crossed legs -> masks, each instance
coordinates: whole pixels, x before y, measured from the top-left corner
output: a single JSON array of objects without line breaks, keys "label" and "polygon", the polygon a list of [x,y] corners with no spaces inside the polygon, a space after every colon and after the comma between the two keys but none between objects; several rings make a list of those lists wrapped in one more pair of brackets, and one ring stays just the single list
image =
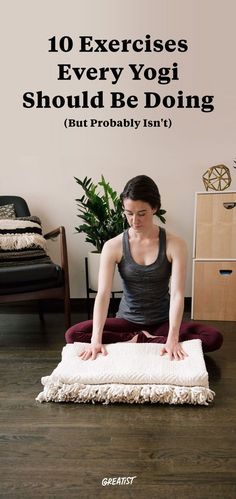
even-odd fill
[{"label": "crossed legs", "polygon": [[[164,343],[166,342],[169,329],[169,322],[167,321],[163,323],[149,326],[141,325],[119,318],[108,318],[105,323],[104,328],[102,342],[105,344],[120,342],[136,342],[140,343],[145,342]],[[217,330],[209,326],[193,322],[183,322],[180,327],[179,342],[195,339],[201,339],[204,353],[216,350],[220,348],[223,342],[223,335]],[[92,331],[92,320],[88,320],[77,324],[68,329],[65,336],[67,343],[82,342],[90,343]]]}]

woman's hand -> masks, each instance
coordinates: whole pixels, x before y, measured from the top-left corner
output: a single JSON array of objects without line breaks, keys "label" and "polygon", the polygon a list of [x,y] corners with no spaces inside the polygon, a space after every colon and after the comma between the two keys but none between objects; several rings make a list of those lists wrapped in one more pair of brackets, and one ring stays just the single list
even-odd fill
[{"label": "woman's hand", "polygon": [[161,348],[160,353],[161,356],[165,354],[166,352],[168,355],[170,360],[182,360],[189,355],[182,349],[182,348],[179,342],[175,340],[167,340],[166,344]]},{"label": "woman's hand", "polygon": [[103,355],[107,355],[107,353],[106,349],[103,344],[99,343],[95,343],[95,344],[92,343],[87,345],[89,346],[86,348],[81,352],[80,351],[79,358],[80,356],[82,360],[88,360],[91,356],[91,360],[95,360],[97,356],[98,353],[102,353]]}]

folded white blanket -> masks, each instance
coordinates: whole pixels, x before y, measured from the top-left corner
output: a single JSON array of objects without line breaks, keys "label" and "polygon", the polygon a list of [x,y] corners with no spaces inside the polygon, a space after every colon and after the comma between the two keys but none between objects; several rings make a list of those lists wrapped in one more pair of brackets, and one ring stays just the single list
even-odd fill
[{"label": "folded white blanket", "polygon": [[209,389],[208,376],[202,351],[201,340],[198,339],[182,342],[182,347],[188,355],[184,360],[169,360],[168,355],[160,356],[160,350],[163,345],[151,343],[118,343],[106,345],[108,356],[98,355],[96,360],[81,361],[79,354],[87,344],[81,343],[67,344],[62,351],[62,359],[51,375],[42,378],[43,390],[36,399],[41,402],[45,401],[66,402],[102,402],[106,404],[110,402],[142,403],[146,402],[157,403],[181,404],[185,403],[206,405],[214,399],[215,393]]}]

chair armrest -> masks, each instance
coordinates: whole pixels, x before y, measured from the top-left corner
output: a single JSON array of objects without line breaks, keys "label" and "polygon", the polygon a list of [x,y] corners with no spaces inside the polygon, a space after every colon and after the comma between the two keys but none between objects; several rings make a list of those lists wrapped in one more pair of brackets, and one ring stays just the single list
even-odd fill
[{"label": "chair armrest", "polygon": [[65,311],[67,319],[66,318],[67,323],[67,327],[70,327],[71,323],[70,314],[70,289],[69,276],[68,259],[65,227],[61,226],[45,234],[44,237],[46,239],[53,239],[59,236],[60,247],[61,265],[62,270],[64,275],[64,295]]},{"label": "chair armrest", "polygon": [[59,227],[45,234],[44,237],[46,239],[50,239],[56,237],[61,233],[62,235],[64,227],[60,226],[62,227]]},{"label": "chair armrest", "polygon": [[61,226],[45,234],[44,237],[46,239],[52,239],[58,237],[56,236],[60,236],[60,250],[61,262],[61,266],[66,276],[67,280],[69,280],[68,271],[68,260],[67,247],[66,238],[65,227]]}]

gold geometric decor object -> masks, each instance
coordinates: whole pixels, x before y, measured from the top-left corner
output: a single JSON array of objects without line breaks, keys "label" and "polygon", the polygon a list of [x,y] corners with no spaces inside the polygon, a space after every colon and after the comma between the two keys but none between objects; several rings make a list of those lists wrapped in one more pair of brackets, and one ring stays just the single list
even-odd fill
[{"label": "gold geometric decor object", "polygon": [[228,167],[220,164],[209,168],[203,175],[202,177],[204,185],[206,189],[207,192],[209,189],[217,191],[222,191],[226,189],[230,186],[231,182],[231,178],[230,171]]}]

